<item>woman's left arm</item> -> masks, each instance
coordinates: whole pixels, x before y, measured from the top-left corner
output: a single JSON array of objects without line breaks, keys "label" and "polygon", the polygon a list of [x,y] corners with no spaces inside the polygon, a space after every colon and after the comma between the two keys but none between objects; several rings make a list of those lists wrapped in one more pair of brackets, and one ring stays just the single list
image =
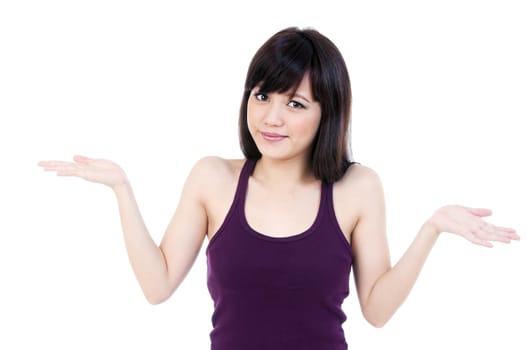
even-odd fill
[{"label": "woman's left arm", "polygon": [[352,234],[352,247],[354,258],[354,271],[358,295],[363,314],[367,321],[376,327],[382,327],[393,315],[409,294],[429,254],[437,239],[442,232],[448,232],[460,235],[475,244],[492,247],[491,241],[495,241],[507,243],[520,238],[513,229],[495,226],[482,219],[491,214],[491,210],[478,208],[469,208],[457,205],[450,205],[438,209],[422,226],[413,242],[395,265],[391,268],[386,232],[386,221],[384,197],[381,181],[375,172],[368,168],[361,166],[361,210],[357,224]]}]

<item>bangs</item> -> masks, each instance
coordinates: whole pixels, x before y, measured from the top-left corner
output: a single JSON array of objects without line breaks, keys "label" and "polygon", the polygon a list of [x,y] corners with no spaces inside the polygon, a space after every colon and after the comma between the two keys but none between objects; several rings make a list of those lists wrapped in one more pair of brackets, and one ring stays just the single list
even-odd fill
[{"label": "bangs", "polygon": [[283,93],[291,90],[293,95],[307,72],[311,70],[314,52],[311,43],[305,38],[299,39],[298,35],[294,34],[273,42],[268,46],[264,45],[260,50],[260,54],[256,54],[254,60],[250,66],[245,86],[246,90],[251,90],[258,85],[260,92],[265,93],[277,92]]}]

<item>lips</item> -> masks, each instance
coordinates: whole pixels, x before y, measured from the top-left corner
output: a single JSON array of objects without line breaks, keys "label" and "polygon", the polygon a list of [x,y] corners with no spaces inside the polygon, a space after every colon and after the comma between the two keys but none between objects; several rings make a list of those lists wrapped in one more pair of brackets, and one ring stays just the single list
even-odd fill
[{"label": "lips", "polygon": [[262,137],[266,140],[268,141],[272,141],[273,142],[282,140],[286,138],[287,138],[287,136],[275,133],[265,132],[261,132]]}]

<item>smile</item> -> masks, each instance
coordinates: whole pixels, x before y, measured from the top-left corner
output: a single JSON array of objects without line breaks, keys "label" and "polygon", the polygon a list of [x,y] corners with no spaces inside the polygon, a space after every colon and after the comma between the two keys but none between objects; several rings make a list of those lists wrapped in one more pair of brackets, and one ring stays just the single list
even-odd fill
[{"label": "smile", "polygon": [[274,133],[261,132],[262,137],[266,140],[269,141],[273,142],[282,140],[286,138],[287,138],[287,136]]}]

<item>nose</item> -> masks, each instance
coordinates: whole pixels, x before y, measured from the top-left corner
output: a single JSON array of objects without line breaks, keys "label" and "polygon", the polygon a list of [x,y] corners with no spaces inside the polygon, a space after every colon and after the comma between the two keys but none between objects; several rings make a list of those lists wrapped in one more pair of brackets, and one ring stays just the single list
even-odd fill
[{"label": "nose", "polygon": [[283,125],[284,120],[283,119],[283,106],[274,99],[272,99],[270,103],[267,106],[264,117],[264,123],[269,126],[279,126]]}]

